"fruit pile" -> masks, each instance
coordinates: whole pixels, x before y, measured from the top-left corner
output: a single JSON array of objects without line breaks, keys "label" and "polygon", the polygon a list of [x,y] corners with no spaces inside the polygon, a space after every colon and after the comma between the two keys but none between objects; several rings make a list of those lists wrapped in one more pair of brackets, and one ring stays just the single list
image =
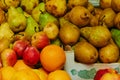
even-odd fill
[{"label": "fruit pile", "polygon": [[96,7],[92,4],[92,0],[89,3],[89,0],[0,0],[0,68],[1,66],[0,73],[0,80],[14,80],[26,80],[55,80],[59,79],[64,80],[70,80],[70,77],[63,68],[66,60],[65,52],[63,51],[73,50],[75,54],[76,61],[81,63],[90,64],[98,62],[103,63],[112,63],[120,61],[119,57],[120,53],[119,49],[120,47],[120,19],[119,21],[120,15],[120,6],[119,0],[100,0],[100,6]]}]

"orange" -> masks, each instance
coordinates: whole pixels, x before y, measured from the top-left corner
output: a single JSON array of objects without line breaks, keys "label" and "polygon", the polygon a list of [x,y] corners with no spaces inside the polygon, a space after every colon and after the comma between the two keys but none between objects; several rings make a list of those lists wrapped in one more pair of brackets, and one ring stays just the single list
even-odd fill
[{"label": "orange", "polygon": [[46,71],[50,72],[58,69],[62,69],[66,60],[65,52],[64,51],[60,46],[52,44],[51,44],[47,46],[42,49],[40,56],[40,60],[41,64]]},{"label": "orange", "polygon": [[33,71],[31,70],[33,69],[22,69],[18,71],[13,75],[15,76],[11,76],[13,77],[9,80],[40,80],[40,79],[37,74]]},{"label": "orange", "polygon": [[31,69],[39,76],[40,80],[47,80],[48,75],[46,71],[42,68],[38,68],[40,69]]},{"label": "orange", "polygon": [[0,79],[1,80],[10,80],[12,76],[16,73],[16,70],[11,66],[5,66],[7,67],[2,67],[0,70],[1,78],[3,79]]},{"label": "orange", "polygon": [[48,78],[47,80],[72,80],[70,76],[66,71],[62,70],[56,70],[54,71],[49,73]]},{"label": "orange", "polygon": [[21,59],[17,60],[17,61],[13,67],[17,70],[26,69],[31,69],[31,67],[24,63],[25,62]]}]

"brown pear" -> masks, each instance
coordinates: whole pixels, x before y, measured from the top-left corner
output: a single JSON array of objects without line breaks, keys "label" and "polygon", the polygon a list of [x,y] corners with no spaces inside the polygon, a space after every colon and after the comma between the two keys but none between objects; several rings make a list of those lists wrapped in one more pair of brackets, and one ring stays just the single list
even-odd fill
[{"label": "brown pear", "polygon": [[97,50],[93,45],[86,41],[81,41],[77,43],[74,48],[75,57],[76,61],[81,63],[90,64],[95,63],[98,59],[98,51]]},{"label": "brown pear", "polygon": [[68,4],[67,5],[68,9],[71,9],[76,6],[86,6],[88,4],[88,0],[68,0]]},{"label": "brown pear", "polygon": [[66,44],[71,45],[72,45],[76,43],[78,40],[80,36],[80,32],[79,28],[75,25],[71,23],[63,18],[60,18],[60,25],[59,36],[60,40],[64,43],[62,44],[68,45]]},{"label": "brown pear", "polygon": [[99,58],[101,62],[106,63],[112,63],[117,62],[117,61],[119,58],[119,49],[117,45],[115,44],[113,44],[109,43],[109,44],[99,49]]},{"label": "brown pear", "polygon": [[110,39],[111,39],[111,33],[107,27],[105,26],[95,26],[93,27],[84,27],[80,29],[80,32],[81,36],[85,37],[90,43],[96,47],[102,47],[108,44]]},{"label": "brown pear", "polygon": [[109,28],[113,27],[114,25],[114,19],[116,15],[116,14],[112,8],[108,8],[104,9],[100,16],[99,21],[100,26],[101,25],[105,25]]},{"label": "brown pear", "polygon": [[47,11],[57,17],[59,17],[63,16],[66,12],[67,8],[66,4],[66,0],[49,0],[45,3],[45,7],[46,11]]},{"label": "brown pear", "polygon": [[111,1],[113,0],[100,0],[100,7],[104,9],[106,8],[110,8],[111,6]]},{"label": "brown pear", "polygon": [[89,10],[86,8],[82,6],[77,6],[73,8],[72,9],[68,14],[68,20],[74,24],[80,27],[81,27],[85,26],[89,24],[91,18],[91,14]]},{"label": "brown pear", "polygon": [[118,13],[117,13],[114,19],[114,24],[116,28],[120,29],[120,12]]},{"label": "brown pear", "polygon": [[112,0],[111,2],[111,6],[114,11],[119,12],[120,10],[120,0]]}]

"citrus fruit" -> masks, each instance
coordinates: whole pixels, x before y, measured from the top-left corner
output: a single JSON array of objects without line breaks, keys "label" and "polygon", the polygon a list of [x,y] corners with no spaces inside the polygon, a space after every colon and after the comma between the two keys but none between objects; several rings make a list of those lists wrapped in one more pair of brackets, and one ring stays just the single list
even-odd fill
[{"label": "citrus fruit", "polygon": [[11,66],[5,66],[7,67],[2,67],[0,70],[1,78],[3,79],[0,79],[1,80],[10,80],[12,76],[16,73],[16,70]]},{"label": "citrus fruit", "polygon": [[39,76],[33,71],[29,69],[23,69],[18,71],[13,75],[15,76],[12,76],[10,80],[40,80]]},{"label": "citrus fruit", "polygon": [[50,73],[49,72],[48,79],[49,80],[71,80],[70,76],[66,71],[62,70],[56,70],[54,71]]},{"label": "citrus fruit", "polygon": [[42,68],[38,68],[40,69],[31,69],[39,76],[40,80],[47,80],[48,75],[46,71]]},{"label": "citrus fruit", "polygon": [[27,69],[31,69],[31,67],[24,63],[25,62],[21,59],[17,60],[17,61],[13,67],[14,67],[14,69],[18,70]]},{"label": "citrus fruit", "polygon": [[40,60],[41,64],[46,71],[50,72],[58,69],[62,69],[66,60],[65,52],[64,51],[60,46],[52,44],[49,45],[45,47],[41,50]]}]

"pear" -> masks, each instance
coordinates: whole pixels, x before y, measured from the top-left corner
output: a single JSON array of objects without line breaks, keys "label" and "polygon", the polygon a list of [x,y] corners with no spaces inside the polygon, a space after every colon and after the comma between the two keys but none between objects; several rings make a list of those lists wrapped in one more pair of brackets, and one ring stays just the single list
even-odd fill
[{"label": "pear", "polygon": [[1,40],[0,38],[0,53],[4,50],[10,47],[11,42],[10,41],[10,40],[5,37],[4,36]]},{"label": "pear", "polygon": [[74,9],[73,7],[71,11],[67,13],[68,15],[68,17],[66,19],[68,18],[69,21],[78,26],[81,27],[85,26],[89,24],[91,18],[91,14],[89,10],[86,8],[82,6],[75,6]]},{"label": "pear", "polygon": [[56,39],[59,33],[59,28],[55,23],[51,22],[49,23],[47,23],[43,30],[45,32],[49,39],[53,40]]},{"label": "pear", "polygon": [[112,28],[111,31],[112,37],[115,42],[115,43],[120,49],[120,30],[115,28]]},{"label": "pear", "polygon": [[21,0],[20,7],[22,7],[23,10],[30,14],[31,14],[32,10],[39,4],[39,0]]},{"label": "pear", "polygon": [[86,41],[82,41],[78,42],[74,47],[75,59],[77,62],[88,64],[92,64],[95,63],[98,59],[98,52],[95,46],[94,46],[88,42]]},{"label": "pear", "polygon": [[64,18],[60,18],[60,25],[59,36],[60,40],[64,43],[62,44],[68,45],[66,44],[71,45],[72,45],[76,43],[79,39],[80,35],[80,31],[78,27],[70,22]]},{"label": "pear", "polygon": [[107,8],[111,8],[111,1],[113,0],[100,0],[100,7],[103,9]]},{"label": "pear", "polygon": [[43,30],[43,29],[46,25],[48,22],[53,22],[57,25],[59,25],[58,19],[54,16],[47,12],[45,12],[41,14],[39,18],[40,29]]},{"label": "pear", "polygon": [[88,3],[86,8],[92,13],[93,12],[95,8],[93,4],[89,2]]},{"label": "pear", "polygon": [[30,16],[27,18],[27,25],[25,30],[25,34],[26,34],[28,40],[30,40],[32,35],[35,33],[40,31],[40,27],[36,21]]},{"label": "pear", "polygon": [[67,9],[66,0],[49,0],[45,3],[45,7],[46,11],[47,11],[56,17],[60,17],[64,15],[65,14]]},{"label": "pear", "polygon": [[120,29],[120,12],[118,12],[115,17],[114,20],[114,26],[118,29]]},{"label": "pear", "polygon": [[54,44],[60,46],[62,46],[62,43],[59,37],[58,37],[55,39],[50,41],[50,44]]},{"label": "pear", "polygon": [[117,12],[119,12],[120,10],[120,0],[112,0],[111,3],[112,9]]},{"label": "pear", "polygon": [[68,4],[67,5],[68,9],[71,9],[76,6],[84,6],[88,5],[88,0],[68,0]]},{"label": "pear", "polygon": [[116,15],[116,14],[112,8],[107,8],[103,10],[100,16],[99,21],[100,26],[101,25],[105,25],[109,28],[113,27],[114,25],[114,19]]},{"label": "pear", "polygon": [[11,6],[18,7],[19,5],[21,0],[4,0],[4,2],[8,8]]},{"label": "pear", "polygon": [[7,8],[4,2],[4,0],[0,0],[0,8],[7,11]]},{"label": "pear", "polygon": [[10,28],[8,23],[2,23],[0,27],[0,53],[5,49],[9,47],[11,42],[12,42],[14,38],[13,39],[14,33]]},{"label": "pear", "polygon": [[27,39],[27,35],[25,31],[21,32],[19,32],[14,35],[14,42],[18,40],[26,40]]},{"label": "pear", "polygon": [[32,10],[32,14],[31,14],[33,18],[34,18],[36,22],[39,22],[39,18],[40,14],[46,11],[45,8],[45,3],[44,2],[40,2],[39,5],[38,5]]},{"label": "pear", "polygon": [[4,23],[2,23],[0,27],[0,39],[5,38],[9,40],[10,41],[14,40],[13,39],[14,33],[10,28],[8,23],[6,22]]},{"label": "pear", "polygon": [[91,13],[98,19],[99,19],[101,14],[103,11],[103,9],[96,7],[95,7],[93,12]]},{"label": "pear", "polygon": [[17,7],[18,7],[20,3],[20,0],[0,0],[0,8],[1,8],[6,11],[8,11],[6,10],[10,8],[10,6]]},{"label": "pear", "polygon": [[117,61],[119,58],[119,49],[117,45],[116,44],[112,44],[110,43],[105,46],[99,49],[99,58],[101,62],[106,63],[112,63],[117,62]]},{"label": "pear", "polygon": [[81,36],[85,37],[90,43],[96,47],[102,47],[108,44],[108,43],[111,38],[111,33],[107,27],[105,26],[95,26],[93,27],[84,27],[80,29],[80,32]]},{"label": "pear", "polygon": [[3,11],[0,7],[0,24],[3,24],[1,23],[6,22],[6,17],[5,14],[6,16],[4,9]]},{"label": "pear", "polygon": [[[23,31],[26,27],[26,18],[22,12],[23,11],[19,11],[21,10],[14,7],[12,5],[8,10],[7,16],[8,14],[8,19],[7,19],[11,29],[15,32]],[[20,8],[20,7],[19,6],[19,8]]]},{"label": "pear", "polygon": [[89,24],[91,26],[95,26],[99,25],[98,22],[99,24],[99,20],[96,16],[92,15],[91,14],[91,18]]}]

